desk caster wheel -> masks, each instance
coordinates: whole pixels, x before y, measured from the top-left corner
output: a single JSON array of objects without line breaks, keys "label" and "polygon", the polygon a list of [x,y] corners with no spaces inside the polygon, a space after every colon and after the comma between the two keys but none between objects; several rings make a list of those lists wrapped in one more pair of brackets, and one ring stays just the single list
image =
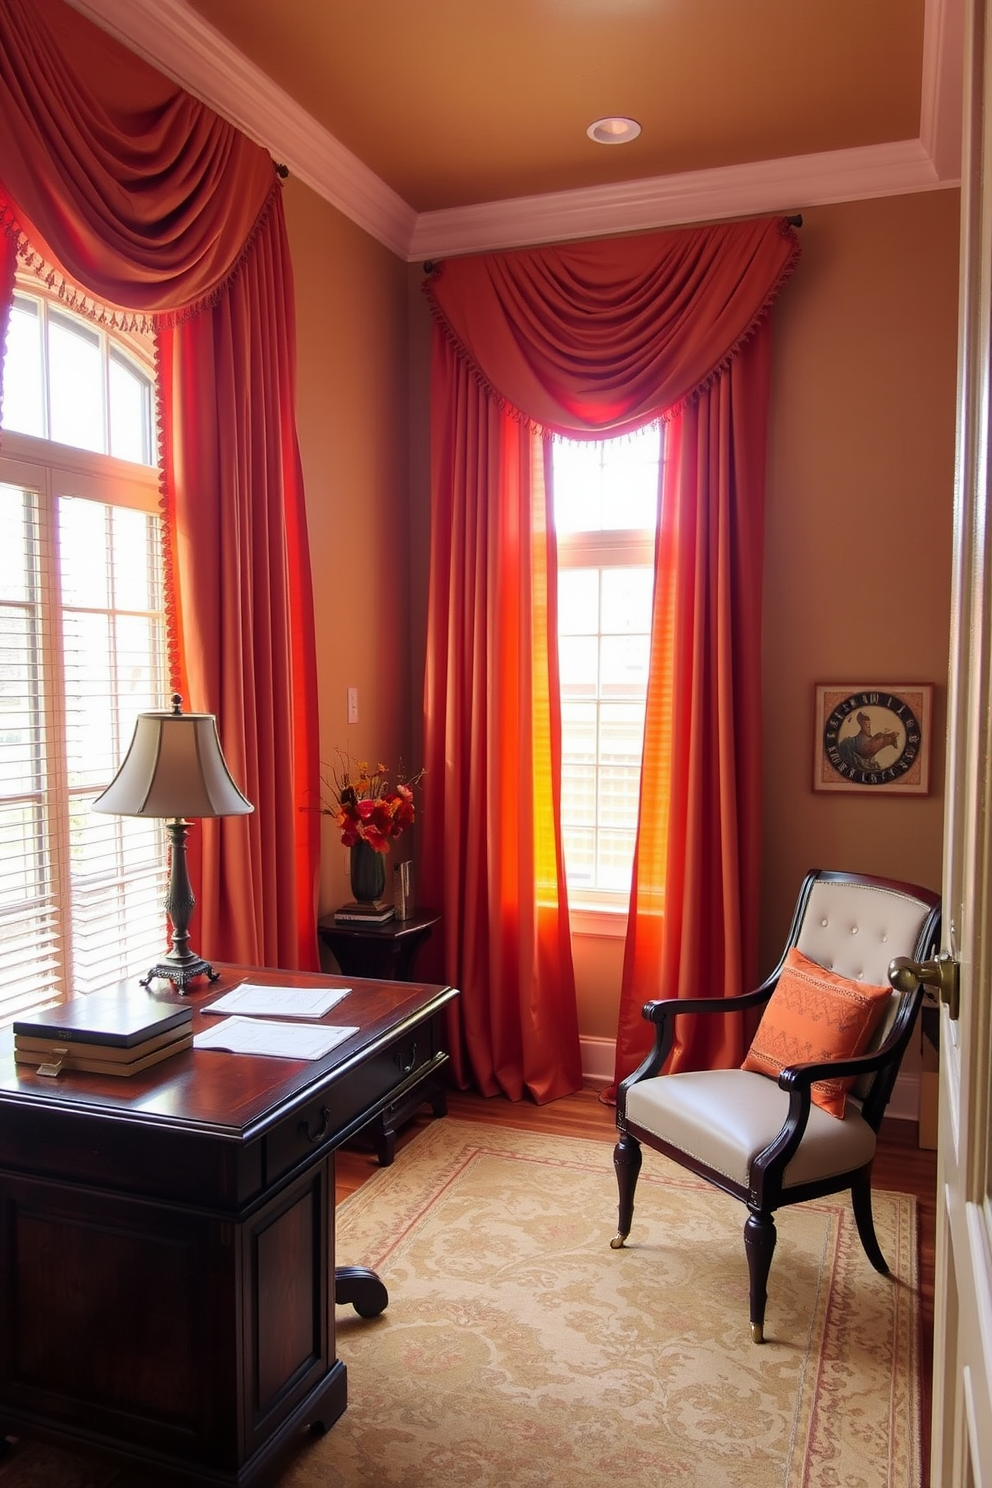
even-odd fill
[{"label": "desk caster wheel", "polygon": [[388,1293],[386,1287],[374,1272],[365,1268],[353,1267],[338,1267],[335,1272],[335,1300],[338,1305],[352,1304],[357,1314],[364,1318],[372,1318],[381,1314],[388,1304]]}]

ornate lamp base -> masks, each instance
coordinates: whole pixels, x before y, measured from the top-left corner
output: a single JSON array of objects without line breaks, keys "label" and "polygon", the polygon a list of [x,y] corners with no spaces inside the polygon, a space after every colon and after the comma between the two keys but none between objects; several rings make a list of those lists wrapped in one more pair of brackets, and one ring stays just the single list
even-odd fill
[{"label": "ornate lamp base", "polygon": [[173,960],[168,955],[151,969],[145,978],[140,979],[139,984],[147,987],[153,979],[164,979],[172,981],[181,995],[185,992],[190,982],[204,974],[211,983],[219,979],[220,973],[214,972],[210,963],[198,956],[193,955]]},{"label": "ornate lamp base", "polygon": [[189,825],[183,818],[166,820],[166,830],[171,840],[171,862],[169,887],[165,905],[166,912],[172,924],[172,948],[139,984],[147,987],[154,978],[168,979],[182,995],[190,982],[204,974],[211,982],[219,979],[220,973],[215,973],[209,963],[189,948],[188,926],[195,903],[188,875],[185,844]]}]

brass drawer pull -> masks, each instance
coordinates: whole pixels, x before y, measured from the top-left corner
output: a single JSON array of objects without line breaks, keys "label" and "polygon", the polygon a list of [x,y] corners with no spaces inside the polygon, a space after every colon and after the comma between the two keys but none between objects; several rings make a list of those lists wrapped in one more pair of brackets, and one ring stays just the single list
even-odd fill
[{"label": "brass drawer pull", "polygon": [[329,1108],[325,1106],[321,1108],[321,1122],[316,1131],[311,1131],[308,1123],[305,1119],[300,1121],[298,1130],[306,1135],[308,1141],[312,1144],[320,1142],[327,1134],[330,1125],[331,1115]]},{"label": "brass drawer pull", "polygon": [[409,1075],[417,1065],[417,1045],[414,1041],[410,1051],[409,1062],[404,1063],[402,1054],[397,1056],[397,1061],[403,1075]]}]

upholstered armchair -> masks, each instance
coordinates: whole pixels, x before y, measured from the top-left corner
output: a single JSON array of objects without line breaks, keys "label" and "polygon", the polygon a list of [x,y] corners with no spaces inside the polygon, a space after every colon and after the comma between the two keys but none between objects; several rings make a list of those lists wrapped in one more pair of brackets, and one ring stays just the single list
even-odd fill
[{"label": "upholstered armchair", "polygon": [[[923,989],[910,969],[889,981],[889,965],[900,957],[919,963],[934,951],[939,940],[940,902],[928,889],[875,877],[818,870],[806,875],[780,962],[759,988],[732,998],[663,1000],[647,1003],[642,1014],[656,1026],[652,1054],[619,1086],[616,1117],[619,1137],[614,1155],[619,1191],[619,1225],[611,1246],[621,1250],[630,1231],[643,1142],[743,1202],[749,1210],[743,1234],[750,1281],[750,1322],[753,1341],[763,1343],[768,1278],[776,1240],[775,1209],[849,1188],[859,1235],[870,1264],[883,1274],[889,1271],[875,1234],[871,1204],[871,1173],[879,1127],[922,1001]],[[761,1016],[743,1068],[663,1074],[679,1017],[710,1017],[761,1008]]]}]

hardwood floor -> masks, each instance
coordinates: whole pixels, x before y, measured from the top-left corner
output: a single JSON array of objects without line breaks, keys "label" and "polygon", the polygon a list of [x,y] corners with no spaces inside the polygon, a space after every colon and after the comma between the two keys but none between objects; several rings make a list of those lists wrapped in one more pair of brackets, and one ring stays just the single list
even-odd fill
[{"label": "hardwood floor", "polygon": [[[915,1122],[884,1121],[875,1163],[874,1187],[916,1195],[919,1227],[919,1281],[921,1305],[921,1362],[922,1488],[928,1488],[932,1375],[934,1280],[936,1207],[936,1153],[918,1148]],[[501,1097],[485,1098],[470,1092],[448,1092],[448,1112],[459,1119],[598,1140],[611,1144],[615,1141],[614,1111],[600,1101],[594,1090],[585,1090],[542,1107],[529,1102],[512,1102]],[[372,1144],[359,1139],[336,1154],[336,1193],[339,1201],[366,1181],[379,1168]],[[397,1136],[397,1152],[433,1119],[426,1106]],[[605,1216],[607,1230],[614,1216]]]}]

